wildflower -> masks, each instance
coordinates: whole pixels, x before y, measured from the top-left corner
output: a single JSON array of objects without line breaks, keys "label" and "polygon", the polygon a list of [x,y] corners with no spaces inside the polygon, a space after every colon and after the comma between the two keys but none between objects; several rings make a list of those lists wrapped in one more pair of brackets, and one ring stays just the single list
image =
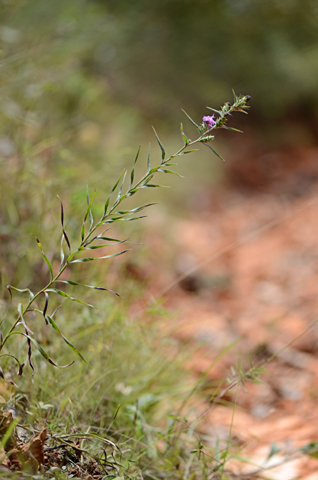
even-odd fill
[{"label": "wildflower", "polygon": [[214,119],[214,115],[210,116],[204,116],[202,120],[204,125],[207,129],[211,129],[216,123],[216,121]]}]

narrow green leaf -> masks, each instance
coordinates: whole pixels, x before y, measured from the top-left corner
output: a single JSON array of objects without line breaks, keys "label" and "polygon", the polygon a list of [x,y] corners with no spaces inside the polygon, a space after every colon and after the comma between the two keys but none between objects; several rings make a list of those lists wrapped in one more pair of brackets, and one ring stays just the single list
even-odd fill
[{"label": "narrow green leaf", "polygon": [[135,166],[137,162],[139,155],[141,147],[139,146],[134,162],[133,167],[131,172],[131,176],[129,190],[130,190],[133,184],[134,178],[134,174]]},{"label": "narrow green leaf", "polygon": [[[64,292],[58,289],[52,288],[48,288],[50,289],[46,289],[46,292],[52,292],[64,297],[68,298],[73,301],[73,302],[82,304],[90,307],[91,308],[97,308],[92,305],[84,302],[76,298],[70,296]],[[70,262],[72,263],[76,262],[74,261],[75,262]]]},{"label": "narrow green leaf", "polygon": [[107,241],[120,242],[121,244],[122,240],[121,240],[109,237],[99,236],[95,238],[98,240],[105,240]]},{"label": "narrow green leaf", "polygon": [[62,234],[60,250],[60,257],[61,261],[60,268],[62,268],[64,262],[65,256],[63,246],[64,234]]},{"label": "narrow green leaf", "polygon": [[139,189],[141,187],[136,187],[138,188],[135,188],[129,191],[129,192],[127,196],[131,196],[135,194]]},{"label": "narrow green leaf", "polygon": [[148,154],[147,163],[147,173],[148,175],[151,169],[150,158],[150,150],[151,152],[150,143],[149,146]]},{"label": "narrow green leaf", "polygon": [[112,194],[116,189],[123,175],[125,174],[126,170],[127,169],[124,169],[117,181],[114,185],[111,191]]},{"label": "narrow green leaf", "polygon": [[34,297],[34,293],[29,289],[19,289],[10,285],[8,285],[7,288],[9,291],[12,299],[12,290],[16,291],[20,293],[29,293],[29,301],[31,301]]},{"label": "narrow green leaf", "polygon": [[43,252],[42,253],[42,257],[48,266],[50,271],[51,276],[51,280],[52,280],[54,276],[53,271],[53,270],[52,266],[49,260]]},{"label": "narrow green leaf", "polygon": [[71,252],[71,247],[70,242],[67,235],[65,230],[64,227],[64,211],[63,204],[61,198],[57,195],[60,201],[61,215],[61,222],[63,234],[62,237],[62,242],[64,237],[65,239],[69,249],[69,252]]},{"label": "narrow green leaf", "polygon": [[101,245],[97,245],[86,247],[85,246],[84,250],[94,250],[102,248],[108,247],[111,245],[107,244],[103,244]]},{"label": "narrow green leaf", "polygon": [[[66,368],[73,364],[75,362],[73,361],[69,364],[64,366],[60,366],[58,365],[54,362],[53,361],[46,352],[33,337],[29,336],[29,335],[22,332],[18,332],[22,335],[25,336],[28,340],[32,342],[40,353],[45,359],[47,362],[54,366],[58,368]],[[16,332],[11,332],[14,333]]]},{"label": "narrow green leaf", "polygon": [[187,114],[188,113],[184,111],[186,110],[181,109],[183,112],[188,118],[191,122],[197,129],[200,133],[201,131],[201,127]]},{"label": "narrow green leaf", "polygon": [[[82,250],[94,250],[107,247],[112,246],[108,244],[103,244],[101,245],[96,245],[88,247],[86,247]],[[126,243],[127,241],[127,239],[119,241],[116,243],[119,244]]]},{"label": "narrow green leaf", "polygon": [[[125,250],[123,251],[109,255],[100,257],[91,257],[74,260],[71,262],[69,263],[85,263],[85,262],[98,260],[112,258],[121,255],[125,253],[130,250]],[[131,220],[133,219],[129,219],[127,220]],[[141,218],[140,216],[139,218]]]},{"label": "narrow green leaf", "polygon": [[95,190],[92,197],[90,201],[88,187],[87,185],[87,200],[88,206],[84,216],[83,224],[83,228],[88,216],[90,217],[90,230],[93,224],[93,216],[91,210],[91,208],[96,192]]},{"label": "narrow green leaf", "polygon": [[162,162],[160,163],[163,163],[165,158],[165,150],[154,127],[152,127],[154,131],[156,138],[161,150],[162,154]]},{"label": "narrow green leaf", "polygon": [[182,152],[179,154],[178,155],[178,156],[183,155],[184,155],[194,152],[199,151],[199,149],[192,149],[190,150],[189,150]]},{"label": "narrow green leaf", "polygon": [[51,264],[49,260],[45,254],[44,254],[41,242],[39,240],[34,234],[32,234],[35,238],[40,249],[42,254],[42,257],[46,263],[50,271],[51,277],[52,280],[54,276],[53,273],[53,269]]},{"label": "narrow green leaf", "polygon": [[201,143],[210,149],[213,153],[223,161],[225,161],[211,146],[205,143]]},{"label": "narrow green leaf", "polygon": [[185,178],[185,177],[176,172],[172,171],[173,170],[164,169],[160,169],[157,171],[164,173],[172,174],[176,175],[181,178]]},{"label": "narrow green leaf", "polygon": [[21,303],[19,303],[18,306],[18,310],[20,321],[20,323],[22,323],[25,329],[28,333],[33,334],[33,333],[30,329],[26,324],[23,315],[23,307]]},{"label": "narrow green leaf", "polygon": [[48,308],[49,296],[47,292],[45,291],[40,292],[43,293],[45,296],[45,303],[42,314],[43,314],[44,319],[46,324],[48,323],[46,316],[47,308]]},{"label": "narrow green leaf", "polygon": [[[105,229],[101,234],[95,236],[89,240],[88,239],[82,247],[79,247],[82,249],[88,245],[94,242],[97,239],[102,237],[100,236],[107,232],[107,231],[111,229],[109,228]],[[103,222],[99,222],[98,225],[99,226],[103,224]]]},{"label": "narrow green leaf", "polygon": [[126,176],[127,172],[127,170],[124,171],[123,179],[121,183],[121,185],[119,189],[118,194],[116,201],[117,202],[118,202],[117,204],[121,202],[122,201],[121,196],[122,191]]},{"label": "narrow green leaf", "polygon": [[181,121],[180,129],[182,138],[184,141],[186,146],[187,145],[189,144],[189,140],[184,132],[183,128],[183,124]]},{"label": "narrow green leaf", "polygon": [[77,282],[65,280],[59,280],[55,283],[63,283],[68,284],[74,286],[80,286],[92,289],[111,292],[120,297],[120,295],[116,292],[110,289],[103,287],[99,287],[83,284]]},{"label": "narrow green leaf", "polygon": [[232,127],[224,126],[221,128],[233,131],[240,133],[242,133],[244,132],[240,130]]},{"label": "narrow green leaf", "polygon": [[171,188],[170,186],[166,186],[157,184],[149,184],[145,185],[142,187],[140,188]]},{"label": "narrow green leaf", "polygon": [[74,252],[67,258],[67,263],[70,263],[71,261],[77,253],[80,253],[78,252],[82,250],[78,250]]},{"label": "narrow green leaf", "polygon": [[128,218],[124,218],[118,219],[121,221],[132,221],[144,218],[146,218],[146,216],[139,216],[137,217]]},{"label": "narrow green leaf", "polygon": [[129,190],[130,190],[133,184],[134,178],[134,168],[132,168],[130,178],[130,183]]},{"label": "narrow green leaf", "polygon": [[60,334],[66,343],[90,368],[92,368],[91,366],[86,360],[76,347],[62,334],[57,325],[51,317],[47,315],[47,319],[54,329],[56,331]]},{"label": "narrow green leaf", "polygon": [[142,187],[150,182],[154,176],[155,175],[151,175],[141,184],[140,188],[142,188]]},{"label": "narrow green leaf", "polygon": [[[125,215],[129,215],[135,213],[136,213],[150,206],[152,206],[156,204],[154,203],[150,203],[136,208],[131,210],[121,211],[115,212],[115,214]],[[162,170],[157,170],[160,171],[164,171]]]},{"label": "narrow green leaf", "polygon": [[222,112],[214,109],[210,107],[207,106],[206,108],[213,111],[214,112],[221,116],[222,114]]},{"label": "narrow green leaf", "polygon": [[111,197],[108,197],[105,203],[103,217],[102,216],[103,220],[107,214],[109,204],[110,198]]}]

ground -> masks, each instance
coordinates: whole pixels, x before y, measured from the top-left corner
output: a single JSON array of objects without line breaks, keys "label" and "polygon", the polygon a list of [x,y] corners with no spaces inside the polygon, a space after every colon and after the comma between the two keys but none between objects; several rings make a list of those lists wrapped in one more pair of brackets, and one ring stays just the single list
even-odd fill
[{"label": "ground", "polygon": [[[227,439],[232,417],[228,405],[207,405],[216,381],[234,375],[230,368],[240,362],[247,369],[249,354],[254,364],[265,363],[266,374],[261,376],[262,384],[246,382],[246,388],[241,388],[237,394],[232,436],[241,452],[251,455],[255,464],[267,457],[273,441],[283,450],[270,461],[284,460],[301,446],[318,440],[318,412],[316,408],[318,393],[318,215],[318,150],[313,147],[297,151],[257,152],[256,158],[241,163],[234,157],[228,173],[226,185],[200,194],[201,205],[190,213],[188,218],[171,222],[168,246],[163,247],[160,241],[162,225],[155,225],[148,238],[153,250],[148,296],[165,299],[165,307],[174,315],[166,323],[167,334],[175,336],[183,343],[195,341],[198,347],[195,354],[191,354],[187,365],[197,376],[207,371],[203,387],[207,401],[196,413],[205,419],[198,428],[213,445],[216,438]],[[318,460],[307,456],[284,464],[278,469],[271,470],[270,478],[318,480]],[[234,346],[211,368],[211,362],[234,341]],[[222,400],[234,402],[236,389],[231,389]],[[244,467],[245,475],[257,467],[249,465]],[[281,353],[269,362],[266,361],[282,349]]]}]

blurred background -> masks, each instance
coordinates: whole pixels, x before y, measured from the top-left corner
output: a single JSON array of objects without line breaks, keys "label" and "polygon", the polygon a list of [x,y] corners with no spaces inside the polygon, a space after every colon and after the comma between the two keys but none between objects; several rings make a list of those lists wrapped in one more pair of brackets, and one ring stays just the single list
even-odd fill
[{"label": "blurred background", "polygon": [[[207,112],[206,104],[215,108],[232,98],[232,88],[238,94],[252,95],[250,116],[236,115],[231,124],[246,131],[244,137],[231,131],[219,134],[215,146],[227,160],[225,164],[205,150],[184,161],[178,171],[188,179],[169,180],[174,187],[169,194],[154,192],[154,200],[159,199],[166,211],[173,203],[175,215],[183,215],[203,193],[222,180],[239,189],[262,189],[286,176],[286,170],[299,164],[299,150],[316,144],[318,119],[318,6],[316,0],[213,0],[160,0],[131,2],[124,0],[50,0],[43,2],[16,0],[1,0],[0,31],[0,141],[1,183],[0,200],[1,284],[27,281],[27,266],[34,261],[31,232],[42,236],[52,257],[55,248],[58,205],[56,194],[60,195],[67,206],[69,228],[75,232],[84,207],[86,184],[97,189],[96,211],[102,206],[106,192],[124,166],[131,166],[139,144],[143,145],[145,162],[149,140],[157,148],[150,125],[155,126],[168,152],[173,153],[180,145],[179,126],[181,121],[192,131],[180,109],[184,108],[198,123]],[[267,154],[282,151],[294,152],[290,157]]]}]

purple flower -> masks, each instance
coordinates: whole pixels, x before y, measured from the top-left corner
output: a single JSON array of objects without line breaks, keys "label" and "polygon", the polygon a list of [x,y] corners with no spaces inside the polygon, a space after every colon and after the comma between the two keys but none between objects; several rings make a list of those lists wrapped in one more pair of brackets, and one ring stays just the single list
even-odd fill
[{"label": "purple flower", "polygon": [[207,129],[211,129],[216,123],[216,121],[214,119],[214,115],[210,116],[204,116],[202,120],[203,122],[203,123]]}]

